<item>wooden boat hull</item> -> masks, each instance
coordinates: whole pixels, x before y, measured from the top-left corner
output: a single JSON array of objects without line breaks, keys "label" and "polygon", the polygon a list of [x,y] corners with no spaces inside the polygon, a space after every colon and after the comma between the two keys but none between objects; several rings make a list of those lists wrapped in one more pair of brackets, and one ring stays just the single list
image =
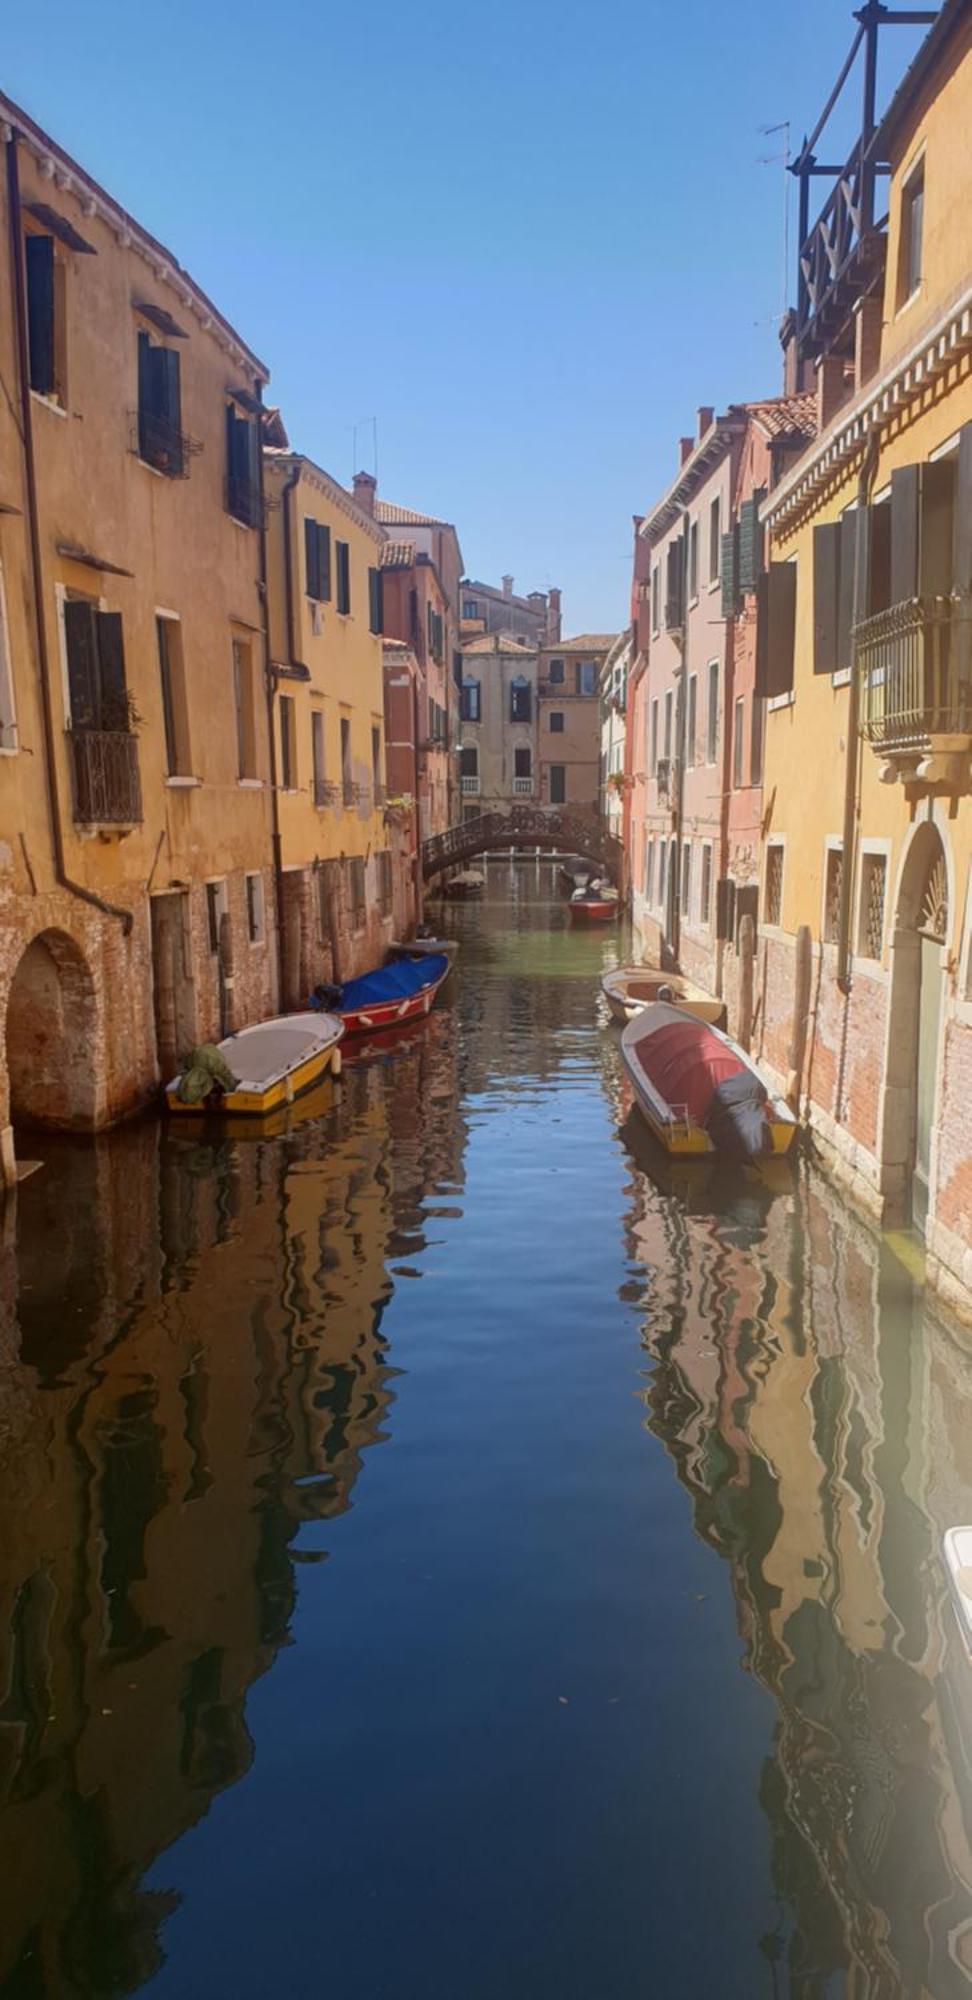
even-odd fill
[{"label": "wooden boat hull", "polygon": [[395,941],[389,945],[386,955],[386,962],[393,962],[404,959],[418,959],[430,956],[442,955],[449,959],[451,965],[457,955],[459,947],[457,941],[452,939],[426,938],[418,938],[413,940]]},{"label": "wooden boat hull", "polygon": [[620,902],[616,899],[598,899],[590,898],[583,901],[570,901],[569,912],[571,922],[580,926],[611,923],[617,920]]},{"label": "wooden boat hull", "polygon": [[[698,1157],[719,1152],[707,1130],[689,1116],[684,1107],[667,1103],[651,1083],[637,1055],[638,1043],[646,1029],[645,1016],[650,1013],[671,1021],[684,1018],[683,1011],[662,1002],[641,1011],[626,1028],[621,1041],[622,1057],[640,1112],[652,1133],[668,1154],[680,1158]],[[796,1121],[782,1099],[770,1090],[766,1111],[766,1127],[773,1157],[788,1153],[796,1132]],[[762,1083],[757,1067],[729,1036],[711,1024],[704,1024],[739,1060],[742,1066]]]},{"label": "wooden boat hull", "polygon": [[604,974],[601,980],[601,988],[613,1018],[623,1027],[636,1018],[646,1006],[657,1001],[659,988],[667,986],[673,994],[673,1004],[694,1017],[723,1029],[727,1023],[725,1003],[706,993],[680,975],[667,973],[660,968],[643,966],[617,968]]},{"label": "wooden boat hull", "polygon": [[[178,1096],[178,1077],[166,1087],[165,1097],[168,1109],[180,1118],[236,1116],[265,1117],[285,1108],[328,1075],[339,1076],[341,1069],[340,1042],[344,1032],[343,1024],[326,1015],[314,1015],[312,1019],[323,1038],[326,1020],[333,1023],[327,1037],[280,1073],[259,1084],[252,1078],[242,1079],[238,1088],[223,1093],[214,1100],[195,1104],[186,1104]],[[225,1038],[218,1046],[234,1073],[245,1051],[248,1037],[252,1039],[255,1030],[242,1030],[239,1035]],[[282,1024],[293,1025],[304,1016],[278,1017]],[[277,1024],[269,1022],[258,1025],[268,1029]]]},{"label": "wooden boat hull", "polygon": [[404,998],[375,1003],[341,1014],[346,1037],[350,1038],[397,1028],[424,1017],[430,1012],[436,997],[448,974],[448,969],[435,982]]}]

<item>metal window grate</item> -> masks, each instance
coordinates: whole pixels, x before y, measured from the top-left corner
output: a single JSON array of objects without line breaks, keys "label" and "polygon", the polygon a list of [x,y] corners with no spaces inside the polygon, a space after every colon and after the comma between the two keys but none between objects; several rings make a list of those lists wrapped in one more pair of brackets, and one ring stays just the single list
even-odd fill
[{"label": "metal window grate", "polygon": [[781,844],[772,844],[767,850],[764,896],[764,920],[768,925],[778,926],[781,920],[784,849]]},{"label": "metal window grate", "polygon": [[843,868],[842,849],[833,847],[827,850],[824,910],[824,941],[832,943],[837,941],[839,931]]},{"label": "metal window grate", "polygon": [[886,860],[883,855],[865,854],[862,859],[859,952],[864,957],[880,960],[883,948],[886,875]]}]

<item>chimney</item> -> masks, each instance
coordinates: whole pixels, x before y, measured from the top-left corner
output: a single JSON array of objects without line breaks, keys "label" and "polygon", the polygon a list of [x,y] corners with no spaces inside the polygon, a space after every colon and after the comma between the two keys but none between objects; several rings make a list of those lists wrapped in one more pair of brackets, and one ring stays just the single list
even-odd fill
[{"label": "chimney", "polygon": [[844,358],[841,354],[829,353],[820,356],[816,361],[817,413],[818,432],[824,431],[838,411],[848,399],[850,391],[847,376],[847,366]]},{"label": "chimney", "polygon": [[554,644],[560,643],[561,637],[561,590],[557,588],[551,588],[548,593],[547,636],[548,642]]},{"label": "chimney", "polygon": [[690,437],[681,437],[679,441],[679,465],[683,466],[693,451],[695,441]]},{"label": "chimney", "polygon": [[501,580],[504,599],[508,600],[512,598],[514,578],[510,575],[504,575]]},{"label": "chimney", "polygon": [[373,476],[365,472],[357,472],[353,479],[353,496],[361,510],[374,518],[377,482]]},{"label": "chimney", "polygon": [[785,314],[780,326],[779,337],[783,354],[783,395],[788,396],[806,392],[814,386],[812,375],[812,365],[800,360],[796,315],[791,307]]},{"label": "chimney", "polygon": [[710,406],[700,406],[697,411],[697,441],[701,441],[714,421],[714,408]]}]

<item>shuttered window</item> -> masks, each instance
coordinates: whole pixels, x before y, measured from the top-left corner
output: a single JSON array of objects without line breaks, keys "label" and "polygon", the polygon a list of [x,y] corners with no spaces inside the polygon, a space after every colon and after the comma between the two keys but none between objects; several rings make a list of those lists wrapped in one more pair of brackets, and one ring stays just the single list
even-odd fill
[{"label": "shuttered window", "polygon": [[717,661],[711,661],[708,668],[707,729],[706,761],[710,766],[717,762],[719,705],[719,665]]},{"label": "shuttered window", "polygon": [[369,629],[374,634],[381,634],[383,630],[383,573],[376,567],[369,567],[368,575],[369,581]]},{"label": "shuttered window", "polygon": [[181,399],[180,358],[177,350],[154,343],[146,331],[138,330],[138,453],[154,469],[170,477],[181,477],[186,469],[185,441],[181,431]]},{"label": "shuttered window", "polygon": [[336,573],[336,610],[340,615],[350,615],[351,603],[350,548],[346,542],[336,540],[335,547]]},{"label": "shuttered window", "polygon": [[738,529],[734,526],[722,536],[721,577],[722,581],[721,610],[723,618],[734,618],[738,608],[739,587],[738,582]]},{"label": "shuttered window", "polygon": [[738,557],[738,587],[740,594],[755,591],[762,566],[762,529],[759,519],[759,509],[765,496],[763,489],[757,489],[753,496],[743,503],[739,512]]},{"label": "shuttered window", "polygon": [[796,562],[773,564],[759,576],[757,591],[758,622],[755,691],[760,697],[775,698],[792,690],[794,682],[795,620],[797,568]]},{"label": "shuttered window", "polygon": [[54,239],[50,235],[30,233],[25,240],[29,375],[30,387],[42,395],[54,395],[57,387],[55,361],[55,274]]},{"label": "shuttered window", "polygon": [[684,614],[683,589],[683,541],[681,536],[669,544],[666,554],[665,628],[669,631],[680,629]]},{"label": "shuttered window", "polygon": [[305,589],[308,596],[318,601],[329,601],[331,594],[331,540],[329,527],[305,517],[304,525],[305,547]]},{"label": "shuttered window", "polygon": [[255,419],[240,414],[231,403],[226,407],[226,508],[232,517],[246,526],[259,527],[262,517],[258,433]]},{"label": "shuttered window", "polygon": [[100,611],[93,601],[85,599],[67,599],[64,605],[64,626],[67,658],[71,730],[130,731],[131,717],[125,677],[122,619],[120,613]]},{"label": "shuttered window", "polygon": [[716,937],[724,941],[731,941],[734,934],[735,886],[732,878],[726,877],[717,881],[716,894]]}]

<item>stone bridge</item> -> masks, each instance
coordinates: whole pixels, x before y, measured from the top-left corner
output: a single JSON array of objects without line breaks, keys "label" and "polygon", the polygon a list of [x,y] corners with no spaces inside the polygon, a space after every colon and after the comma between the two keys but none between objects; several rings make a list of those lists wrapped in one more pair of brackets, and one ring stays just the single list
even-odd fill
[{"label": "stone bridge", "polygon": [[552,852],[577,855],[596,863],[606,877],[620,881],[621,843],[608,833],[596,814],[575,808],[549,809],[515,805],[507,812],[486,812],[427,839],[422,845],[422,870],[426,881],[446,869],[461,867],[482,854],[506,848],[539,848]]}]

